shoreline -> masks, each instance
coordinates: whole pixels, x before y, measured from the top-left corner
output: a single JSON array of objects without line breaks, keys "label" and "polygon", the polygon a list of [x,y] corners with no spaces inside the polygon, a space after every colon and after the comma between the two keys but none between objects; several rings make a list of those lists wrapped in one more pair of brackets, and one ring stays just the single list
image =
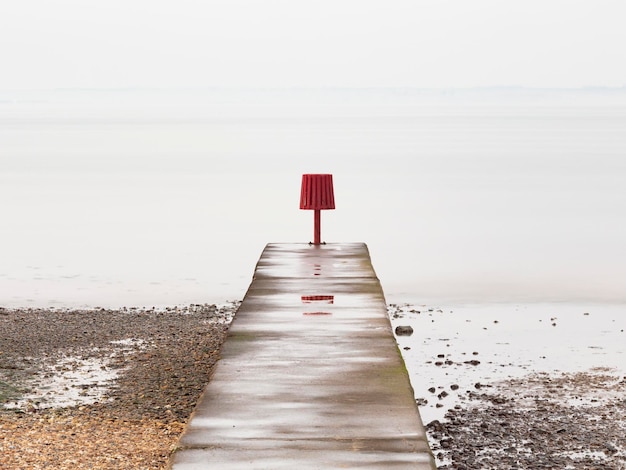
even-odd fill
[{"label": "shoreline", "polygon": [[[623,431],[626,427],[626,378],[623,305],[602,312],[598,306],[559,305],[484,305],[447,308],[407,304],[389,304],[391,326],[411,325],[415,332],[410,336],[396,336],[439,468],[502,468],[503,462],[520,469],[547,468],[582,468],[626,469],[626,444]],[[195,305],[153,309],[0,309],[0,402],[16,401],[20,394],[27,396],[15,409],[0,408],[0,450],[9,468],[129,468],[163,468],[209,378],[238,302],[225,305]],[[55,389],[75,401],[64,402],[51,391]]]},{"label": "shoreline", "polygon": [[436,306],[404,304],[389,304],[389,314],[393,326],[411,326],[415,332],[410,336],[395,335],[402,352],[432,449],[440,469],[511,468],[626,469],[626,366],[624,305],[591,305],[542,303],[538,304],[486,304],[444,308]]},{"label": "shoreline", "polygon": [[[13,407],[0,406],[0,451],[3,455],[3,464],[14,469],[44,468],[159,469],[163,468],[212,372],[231,319],[239,304],[235,302],[227,306],[199,305],[161,310],[130,309],[122,310],[94,310],[0,309],[0,401]],[[104,373],[111,381],[102,380]]]}]

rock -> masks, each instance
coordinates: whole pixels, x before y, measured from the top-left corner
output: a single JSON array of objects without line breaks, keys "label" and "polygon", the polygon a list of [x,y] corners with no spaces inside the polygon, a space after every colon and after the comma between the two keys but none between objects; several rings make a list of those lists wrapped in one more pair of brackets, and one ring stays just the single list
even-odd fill
[{"label": "rock", "polygon": [[438,420],[434,420],[432,421],[426,425],[427,429],[430,430],[437,432],[445,432],[445,428],[443,424]]},{"label": "rock", "polygon": [[464,361],[465,364],[473,365],[475,366],[480,364],[480,361],[476,360],[472,360],[468,361]]},{"label": "rock", "polygon": [[452,445],[452,439],[448,438],[449,439],[442,439],[440,442],[441,447],[445,449],[450,448]]},{"label": "rock", "polygon": [[397,336],[410,336],[412,335],[414,330],[411,326],[407,325],[400,325],[402,326],[398,326],[395,328],[395,332]]}]

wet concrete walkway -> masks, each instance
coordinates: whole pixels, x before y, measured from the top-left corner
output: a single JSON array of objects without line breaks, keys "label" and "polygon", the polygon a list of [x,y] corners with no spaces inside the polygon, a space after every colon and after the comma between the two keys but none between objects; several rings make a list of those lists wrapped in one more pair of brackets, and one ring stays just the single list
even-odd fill
[{"label": "wet concrete walkway", "polygon": [[411,386],[387,316],[384,295],[371,263],[366,245],[361,243],[342,243],[317,246],[305,244],[268,244],[258,262],[252,283],[232,324],[215,371],[170,462],[173,469],[325,469],[348,468],[389,469],[435,469]]}]

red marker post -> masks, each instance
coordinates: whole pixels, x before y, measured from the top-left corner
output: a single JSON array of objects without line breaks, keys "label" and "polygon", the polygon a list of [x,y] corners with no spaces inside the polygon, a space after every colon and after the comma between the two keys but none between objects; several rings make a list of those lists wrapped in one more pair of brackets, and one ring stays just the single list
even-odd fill
[{"label": "red marker post", "polygon": [[335,209],[333,183],[331,174],[303,174],[302,179],[300,205],[300,209],[307,210],[314,210],[314,245],[321,245],[321,210],[331,210]]}]

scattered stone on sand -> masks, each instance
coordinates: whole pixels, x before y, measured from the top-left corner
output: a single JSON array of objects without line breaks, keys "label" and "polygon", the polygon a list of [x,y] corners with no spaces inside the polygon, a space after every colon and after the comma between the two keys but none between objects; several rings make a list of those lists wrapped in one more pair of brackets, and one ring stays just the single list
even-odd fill
[{"label": "scattered stone on sand", "polygon": [[436,420],[427,424],[429,439],[440,469],[490,469],[511,468],[532,470],[541,468],[594,469],[626,469],[626,431],[623,418],[626,414],[626,379],[614,376],[606,371],[592,371],[587,373],[562,374],[558,375],[538,374],[494,384],[490,392],[468,392],[465,405],[448,410],[443,422]]},{"label": "scattered stone on sand", "polygon": [[[419,334],[412,339],[420,348],[414,347],[404,359],[416,369],[408,368],[417,390],[429,390],[418,401],[422,417],[426,417],[429,442],[436,457],[439,469],[511,469],[626,470],[626,378],[619,360],[623,351],[623,306],[608,306],[600,313],[579,310],[579,314],[546,315],[544,306],[528,306],[528,315],[518,315],[518,309],[504,309],[501,318],[487,316],[501,311],[501,306],[468,308],[455,314],[457,322],[443,316],[440,326],[431,326],[430,315],[410,316],[411,304],[389,308],[403,317],[402,324],[411,324]],[[454,347],[449,354],[440,354],[441,340]],[[569,354],[563,354],[557,348],[565,343],[567,338]],[[568,312],[576,306],[563,306],[559,311]],[[552,344],[548,335],[560,335]],[[589,317],[594,319],[593,327],[587,322]],[[398,345],[410,342],[399,338]],[[424,355],[414,355],[417,350],[424,351]],[[469,326],[467,333],[461,324]]]},{"label": "scattered stone on sand", "polygon": [[[206,384],[219,355],[220,348],[238,303],[225,306],[203,305],[157,309],[85,310],[3,309],[0,321],[0,448],[3,468],[27,469],[34,468],[76,469],[81,468],[116,469],[165,469],[168,457]],[[65,375],[71,379],[55,393],[65,394],[68,400],[61,408],[51,397],[51,391],[40,387],[46,380]],[[81,376],[98,373],[97,367],[104,372],[115,371],[114,380],[85,382]]]}]

